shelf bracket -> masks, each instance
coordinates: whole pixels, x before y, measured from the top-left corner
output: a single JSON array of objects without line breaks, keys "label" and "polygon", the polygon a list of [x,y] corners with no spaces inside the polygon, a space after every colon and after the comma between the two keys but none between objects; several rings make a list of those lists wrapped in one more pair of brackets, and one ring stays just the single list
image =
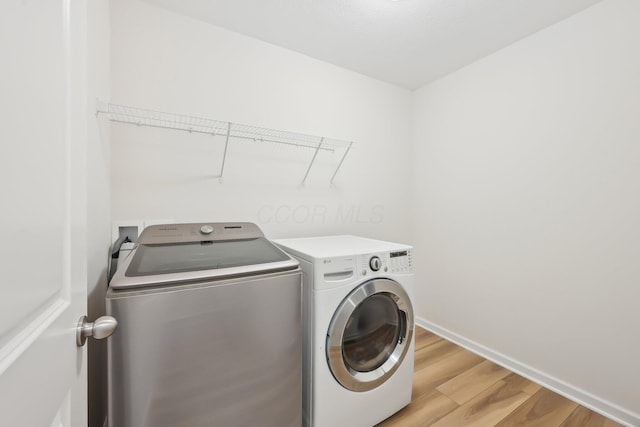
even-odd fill
[{"label": "shelf bracket", "polygon": [[227,131],[226,135],[224,151],[220,170],[219,178],[219,182],[222,183],[223,178],[223,174],[226,160],[227,152],[229,141],[231,130],[231,124],[232,123],[228,122],[227,127]]},{"label": "shelf bracket", "polygon": [[348,146],[339,163],[332,176],[330,180],[330,185],[333,184],[334,179],[341,167],[344,161],[352,146],[353,142],[354,141],[350,141]]},{"label": "shelf bracket", "polygon": [[322,144],[324,140],[324,137],[322,137],[316,148],[316,149],[309,165],[302,181],[302,184],[304,184],[307,178],[319,151],[320,151]]}]

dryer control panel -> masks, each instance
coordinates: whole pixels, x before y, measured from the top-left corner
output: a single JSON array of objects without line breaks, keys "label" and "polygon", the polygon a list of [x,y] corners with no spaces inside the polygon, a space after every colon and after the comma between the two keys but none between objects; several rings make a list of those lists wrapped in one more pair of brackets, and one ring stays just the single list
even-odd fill
[{"label": "dryer control panel", "polygon": [[365,276],[373,274],[396,273],[412,273],[412,257],[411,250],[406,250],[402,250],[375,254],[363,255],[359,258],[359,263],[361,267],[360,275]]},{"label": "dryer control panel", "polygon": [[391,271],[396,273],[411,272],[412,270],[412,255],[410,250],[403,250],[389,253],[390,261],[390,265]]}]

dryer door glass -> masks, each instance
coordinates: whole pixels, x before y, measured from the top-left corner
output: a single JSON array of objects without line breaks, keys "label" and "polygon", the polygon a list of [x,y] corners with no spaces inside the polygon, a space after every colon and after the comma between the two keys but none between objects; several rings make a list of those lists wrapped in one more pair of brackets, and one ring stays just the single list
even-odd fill
[{"label": "dryer door glass", "polygon": [[401,329],[401,319],[397,305],[389,294],[381,293],[368,297],[358,305],[348,320],[343,337],[343,351],[345,363],[354,370],[361,372],[369,372],[378,368],[387,361],[397,344]]},{"label": "dryer door glass", "polygon": [[355,391],[366,391],[375,388],[390,378],[404,360],[412,341],[414,325],[412,306],[408,296],[400,284],[389,279],[373,279],[358,286],[345,298],[336,311],[331,322],[327,336],[327,358],[330,369],[337,381],[347,389]]}]

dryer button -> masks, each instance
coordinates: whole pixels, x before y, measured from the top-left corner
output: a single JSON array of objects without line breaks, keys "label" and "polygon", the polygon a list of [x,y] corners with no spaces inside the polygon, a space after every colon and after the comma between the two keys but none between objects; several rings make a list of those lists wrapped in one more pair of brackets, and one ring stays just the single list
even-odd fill
[{"label": "dryer button", "polygon": [[211,234],[214,230],[214,228],[210,225],[205,225],[201,227],[200,231],[201,233],[206,235]]}]

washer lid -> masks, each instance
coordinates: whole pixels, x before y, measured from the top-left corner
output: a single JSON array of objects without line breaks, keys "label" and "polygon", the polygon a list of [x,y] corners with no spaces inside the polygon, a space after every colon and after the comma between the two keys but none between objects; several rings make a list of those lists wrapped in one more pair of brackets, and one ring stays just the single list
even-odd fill
[{"label": "washer lid", "polygon": [[266,239],[258,227],[250,223],[219,223],[199,224],[179,224],[157,225],[146,228],[138,239],[138,243],[134,251],[120,267],[111,282],[111,288],[125,288],[171,284],[179,282],[247,276],[276,271],[295,269],[299,263]]}]

